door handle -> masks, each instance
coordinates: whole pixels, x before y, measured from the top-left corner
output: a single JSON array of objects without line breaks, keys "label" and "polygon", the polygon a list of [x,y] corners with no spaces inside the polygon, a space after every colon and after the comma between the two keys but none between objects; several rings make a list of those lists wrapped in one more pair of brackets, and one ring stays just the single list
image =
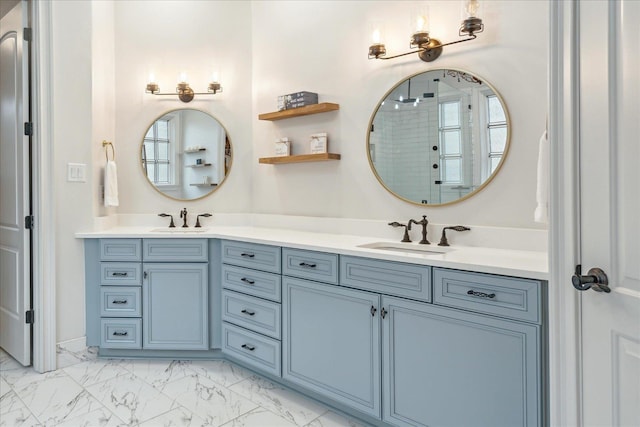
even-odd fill
[{"label": "door handle", "polygon": [[587,273],[587,275],[582,275],[582,269],[581,265],[576,265],[575,273],[572,277],[572,283],[575,288],[580,291],[591,289],[598,292],[610,293],[611,291],[608,285],[608,277],[602,269],[598,268],[591,268]]}]

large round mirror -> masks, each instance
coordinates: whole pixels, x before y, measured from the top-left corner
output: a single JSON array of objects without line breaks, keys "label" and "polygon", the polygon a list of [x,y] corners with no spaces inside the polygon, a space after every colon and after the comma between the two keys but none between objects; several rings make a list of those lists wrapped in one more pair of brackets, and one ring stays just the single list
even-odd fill
[{"label": "large round mirror", "polygon": [[510,126],[508,114],[503,101],[494,88],[482,79],[468,72],[450,69],[436,69],[414,75],[400,82],[387,93],[378,105],[371,118],[367,143],[370,164],[374,173],[382,185],[394,195],[408,202],[423,205],[440,205],[452,203],[469,197],[480,190],[497,174],[507,154],[510,137]]},{"label": "large round mirror", "polygon": [[141,146],[140,157],[143,173],[154,188],[166,196],[180,200],[193,200],[201,198],[215,191],[228,175],[231,165],[231,144],[225,128],[220,122],[210,115],[201,111],[192,109],[179,109],[167,113],[158,118],[150,125],[145,134]]}]

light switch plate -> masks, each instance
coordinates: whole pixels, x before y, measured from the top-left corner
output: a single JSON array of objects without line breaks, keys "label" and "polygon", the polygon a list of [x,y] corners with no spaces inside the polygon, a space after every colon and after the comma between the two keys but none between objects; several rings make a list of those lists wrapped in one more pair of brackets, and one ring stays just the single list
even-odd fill
[{"label": "light switch plate", "polygon": [[67,180],[69,182],[86,182],[86,164],[76,163],[68,163],[67,173],[68,171]]}]

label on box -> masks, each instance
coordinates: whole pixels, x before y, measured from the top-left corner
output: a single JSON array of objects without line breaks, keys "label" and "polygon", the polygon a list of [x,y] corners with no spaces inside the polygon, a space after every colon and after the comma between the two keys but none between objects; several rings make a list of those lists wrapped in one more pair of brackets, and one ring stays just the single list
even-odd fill
[{"label": "label on box", "polygon": [[310,146],[310,150],[311,154],[327,153],[327,133],[317,133],[311,135]]}]

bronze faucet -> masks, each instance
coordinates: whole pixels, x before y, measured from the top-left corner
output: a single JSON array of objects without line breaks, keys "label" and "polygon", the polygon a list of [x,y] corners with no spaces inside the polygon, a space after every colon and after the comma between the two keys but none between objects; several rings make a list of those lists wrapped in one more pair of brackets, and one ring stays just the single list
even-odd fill
[{"label": "bronze faucet", "polygon": [[180,218],[183,218],[183,223],[182,228],[184,228],[188,227],[187,220],[187,211],[186,207],[181,211],[180,212]]},{"label": "bronze faucet", "polygon": [[422,240],[418,243],[421,244],[430,244],[430,243],[427,239],[427,230],[428,220],[426,219],[426,215],[422,215],[422,220],[418,221],[411,219],[409,220],[407,228],[409,230],[411,230],[411,226],[412,224],[421,225],[422,227]]},{"label": "bronze faucet", "polygon": [[444,227],[442,232],[442,236],[440,242],[437,246],[450,246],[448,242],[448,240],[446,236],[446,230],[452,230],[460,232],[463,231],[468,231],[471,229],[468,227],[459,225],[457,226]]},{"label": "bronze faucet", "polygon": [[175,226],[173,218],[173,216],[169,214],[163,213],[161,213],[157,215],[161,217],[170,217],[170,223],[169,228],[174,228]]},{"label": "bronze faucet", "polygon": [[404,227],[404,235],[402,240],[400,241],[403,242],[411,242],[411,240],[408,233],[408,229],[407,225],[399,223],[400,222],[395,221],[387,224],[395,228],[398,227]]},{"label": "bronze faucet", "polygon": [[197,215],[197,218],[195,226],[196,228],[200,228],[201,226],[199,219],[201,217],[210,217],[213,215],[210,213],[205,213]]}]

